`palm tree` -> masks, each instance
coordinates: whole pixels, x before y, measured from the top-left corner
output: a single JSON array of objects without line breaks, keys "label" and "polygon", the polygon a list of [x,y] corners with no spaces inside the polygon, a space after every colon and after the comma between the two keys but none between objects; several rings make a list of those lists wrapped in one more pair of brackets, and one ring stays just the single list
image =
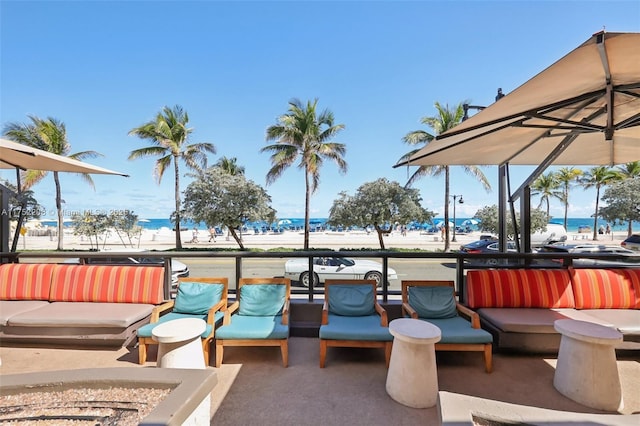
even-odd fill
[{"label": "palm tree", "polygon": [[332,112],[326,109],[318,115],[316,111],[318,100],[308,101],[304,106],[298,99],[294,99],[289,102],[288,112],[277,119],[278,123],[267,128],[266,133],[266,141],[276,140],[275,144],[268,145],[262,148],[260,152],[272,152],[270,159],[272,166],[266,176],[267,184],[273,183],[290,166],[299,160],[298,167],[304,170],[305,180],[305,210],[304,249],[309,250],[309,229],[310,197],[316,190],[320,182],[320,169],[325,160],[333,160],[343,175],[347,170],[347,164],[343,157],[346,152],[346,145],[331,141],[338,133],[346,127],[342,124],[335,124],[334,116]]},{"label": "palm tree", "polygon": [[[66,128],[64,123],[54,118],[41,119],[35,116],[28,116],[32,123],[10,123],[5,127],[4,136],[16,142],[52,153],[78,160],[97,157],[103,155],[94,151],[86,151],[70,154],[71,146],[67,139]],[[56,193],[57,225],[58,231],[57,250],[63,250],[63,216],[61,190],[58,171],[53,171]],[[48,171],[44,170],[28,170],[22,174],[22,182],[24,189],[29,189],[47,175]],[[83,179],[95,190],[94,182],[89,174],[80,174]]]},{"label": "palm tree", "polygon": [[571,167],[561,167],[556,173],[556,178],[559,182],[562,188],[562,201],[564,205],[564,226],[567,230],[568,222],[569,191],[569,190],[573,183],[577,183],[579,179],[582,174],[582,170]]},{"label": "palm tree", "polygon": [[174,180],[175,210],[173,216],[175,220],[176,234],[176,249],[182,249],[180,225],[181,220],[180,205],[179,159],[183,160],[189,169],[196,171],[206,168],[207,158],[207,153],[215,154],[216,150],[212,143],[200,143],[188,144],[188,139],[194,128],[187,127],[189,120],[187,113],[181,106],[177,105],[172,108],[165,106],[162,111],[157,114],[155,119],[129,131],[129,135],[134,135],[151,142],[152,146],[138,149],[131,151],[128,159],[132,160],[152,156],[161,156],[155,161],[154,173],[159,185],[166,169],[173,163],[174,169]]},{"label": "palm tree", "polygon": [[579,181],[581,186],[585,189],[596,188],[596,200],[594,217],[593,236],[593,241],[597,240],[597,225],[599,209],[600,190],[602,186],[607,185],[616,180],[620,180],[620,175],[614,170],[605,166],[598,166],[590,169],[583,173],[583,175]]},{"label": "palm tree", "polygon": [[633,161],[635,162],[630,162],[623,165],[618,166],[616,171],[621,175],[622,179],[640,178],[640,161]]},{"label": "palm tree", "polygon": [[244,167],[237,164],[237,157],[229,158],[222,156],[215,165],[215,166],[220,168],[229,174],[234,175],[244,175],[245,169]]},{"label": "palm tree", "polygon": [[561,185],[557,178],[557,174],[550,172],[545,175],[541,175],[532,183],[531,187],[532,191],[531,195],[540,195],[540,202],[537,208],[541,208],[543,204],[546,204],[546,210],[547,218],[550,218],[550,199],[555,198],[564,201],[564,197],[562,192],[557,190]]},{"label": "palm tree", "polygon": [[[640,161],[630,162],[619,166],[615,169],[621,180],[632,179],[640,179]],[[629,236],[633,233],[633,221],[629,220],[628,223],[628,228],[627,232]]]},{"label": "palm tree", "polygon": [[[460,124],[464,115],[463,103],[458,104],[455,108],[449,109],[448,105],[443,107],[439,102],[435,102],[435,107],[439,116],[431,117],[423,117],[420,122],[430,127],[435,131],[435,136],[423,130],[413,131],[404,136],[403,141],[410,145],[425,145],[432,141],[436,135],[440,134]],[[405,187],[409,187],[418,179],[425,176],[432,176],[436,177],[444,175],[445,181],[444,223],[445,225],[445,242],[444,251],[448,251],[450,247],[449,236],[450,231],[448,226],[446,226],[449,222],[449,210],[448,206],[450,197],[450,170],[448,165],[441,165],[439,166],[420,166],[410,177]],[[488,192],[491,188],[490,183],[482,171],[476,166],[463,166],[465,172],[476,178]],[[423,147],[419,147],[402,156],[399,161],[406,161],[416,152]]]}]

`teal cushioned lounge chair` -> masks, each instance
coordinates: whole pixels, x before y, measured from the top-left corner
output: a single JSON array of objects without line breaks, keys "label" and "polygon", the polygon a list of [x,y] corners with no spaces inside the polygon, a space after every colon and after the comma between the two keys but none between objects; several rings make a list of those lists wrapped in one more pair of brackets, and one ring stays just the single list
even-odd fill
[{"label": "teal cushioned lounge chair", "polygon": [[216,367],[220,367],[222,363],[224,354],[224,346],[280,346],[284,368],[288,366],[289,309],[290,297],[290,280],[283,278],[241,278],[238,283],[237,294],[237,300],[229,306],[224,316],[223,324],[216,332],[215,340],[216,344]]},{"label": "teal cushioned lounge chair", "polygon": [[221,323],[227,306],[228,284],[228,278],[179,278],[176,298],[154,308],[151,315],[150,323],[137,329],[139,358],[139,364],[146,363],[148,345],[157,343],[152,336],[152,329],[162,323],[176,319],[187,318],[202,318],[206,323],[206,328],[202,335],[202,342],[205,365],[209,365],[210,351],[210,343],[213,338],[216,325]]},{"label": "teal cushioned lounge chair", "polygon": [[393,339],[388,329],[388,322],[387,313],[377,301],[376,284],[375,280],[325,280],[325,298],[319,335],[320,339],[320,368],[324,368],[325,364],[327,347],[336,347],[384,348],[387,368],[389,364]]},{"label": "teal cushioned lounge chair", "polygon": [[489,374],[492,370],[492,346],[493,338],[491,334],[481,328],[478,314],[467,307],[457,302],[455,298],[455,289],[453,281],[413,280],[415,281],[402,281],[402,309],[405,316],[430,322],[441,329],[441,340],[435,344],[435,349],[442,351],[480,351],[484,353],[485,370]]}]

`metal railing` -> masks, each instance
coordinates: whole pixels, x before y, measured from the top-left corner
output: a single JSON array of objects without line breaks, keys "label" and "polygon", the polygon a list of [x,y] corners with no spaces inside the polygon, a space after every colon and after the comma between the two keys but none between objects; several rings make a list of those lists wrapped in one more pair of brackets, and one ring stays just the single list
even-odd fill
[{"label": "metal railing", "polygon": [[[566,268],[574,265],[575,259],[580,259],[583,264],[574,266],[579,267],[587,266],[597,268],[633,267],[640,268],[640,256],[630,261],[628,256],[617,254],[605,254],[583,253],[576,254],[558,253],[495,253],[477,254],[430,252],[403,252],[375,250],[367,251],[317,251],[276,252],[226,251],[154,251],[137,253],[112,251],[108,252],[93,252],[81,251],[59,252],[52,251],[5,253],[0,253],[0,263],[13,262],[27,262],[45,258],[50,263],[59,263],[61,259],[82,258],[145,257],[163,259],[166,271],[170,270],[171,258],[208,259],[234,259],[235,281],[244,276],[247,269],[243,264],[243,260],[256,259],[273,259],[308,258],[308,270],[313,270],[313,258],[324,257],[373,258],[381,260],[383,281],[379,293],[382,297],[383,304],[387,302],[390,296],[401,294],[399,290],[391,290],[387,279],[390,259],[414,259],[418,261],[441,260],[455,263],[455,276],[456,288],[462,300],[464,296],[465,271],[469,269],[504,268]],[[315,297],[324,293],[318,289],[318,283],[313,282],[313,274],[311,274],[309,288],[295,288],[291,293],[308,296],[309,302],[313,302]],[[231,293],[236,292],[230,288]]]}]

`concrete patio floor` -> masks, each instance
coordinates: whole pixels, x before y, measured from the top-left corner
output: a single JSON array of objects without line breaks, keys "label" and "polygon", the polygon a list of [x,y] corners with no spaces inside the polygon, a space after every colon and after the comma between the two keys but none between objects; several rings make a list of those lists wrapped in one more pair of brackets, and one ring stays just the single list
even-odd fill
[{"label": "concrete patio floor", "polygon": [[[212,395],[212,424],[219,425],[385,425],[439,425],[438,408],[414,409],[397,404],[385,392],[386,371],[382,349],[329,348],[326,369],[319,369],[319,340],[312,338],[295,337],[290,339],[289,368],[283,368],[278,348],[225,347],[224,365],[218,370],[218,384]],[[556,410],[586,413],[605,413],[578,404],[560,394],[552,385],[556,360],[555,356],[494,354],[494,371],[490,375],[484,372],[482,358],[479,353],[440,352],[437,357],[439,390],[508,403]],[[41,371],[110,367],[155,368],[155,348],[150,349],[149,360],[144,366],[137,365],[137,349],[129,348],[89,350],[77,349],[13,347],[0,347],[0,382],[2,375]],[[624,407],[620,414],[640,413],[640,351],[618,352],[618,368],[623,391]]]}]

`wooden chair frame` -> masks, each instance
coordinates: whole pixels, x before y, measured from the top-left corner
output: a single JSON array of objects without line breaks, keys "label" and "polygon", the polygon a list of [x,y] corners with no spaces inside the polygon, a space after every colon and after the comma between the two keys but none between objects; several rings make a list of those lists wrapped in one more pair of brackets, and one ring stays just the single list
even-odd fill
[{"label": "wooden chair frame", "polygon": [[[243,285],[277,284],[286,285],[286,297],[282,313],[282,325],[289,325],[290,294],[291,292],[291,281],[287,278],[240,278],[238,283],[237,292],[237,300],[229,306],[225,313],[223,325],[227,325],[231,323],[232,319],[232,314],[239,309],[240,305],[239,300]],[[281,350],[282,360],[284,368],[288,366],[288,338],[282,339],[219,339],[215,338],[216,362],[216,367],[219,368],[222,364],[224,353],[224,346],[279,346]]]},{"label": "wooden chair frame", "polygon": [[[375,348],[383,348],[385,353],[385,358],[387,369],[389,366],[393,341],[344,340],[320,339],[320,368],[325,368],[327,349],[329,347]],[[322,313],[321,325],[327,325],[329,312],[329,292],[332,285],[353,285],[371,285],[373,289],[374,305],[376,313],[381,317],[380,325],[384,327],[388,327],[388,318],[386,310],[381,306],[377,300],[377,289],[375,280],[326,280],[324,286],[325,290],[324,295],[324,303]]]},{"label": "wooden chair frame", "polygon": [[[210,355],[210,345],[215,333],[215,313],[219,311],[225,312],[227,308],[228,290],[228,277],[184,277],[178,279],[178,286],[183,282],[191,282],[207,284],[223,284],[223,292],[220,301],[209,309],[207,316],[207,324],[212,325],[212,331],[210,335],[202,339],[202,343],[205,365],[209,365]],[[159,343],[151,337],[138,337],[139,364],[142,365],[146,362],[148,345],[156,345]],[[175,300],[171,300],[153,308],[151,316],[150,323],[156,323],[162,315],[170,312],[173,308],[175,304]]]},{"label": "wooden chair frame", "polygon": [[[422,286],[426,287],[443,286],[451,287],[455,299],[456,296],[455,286],[453,281],[439,280],[402,280],[402,311],[403,315],[408,315],[412,318],[419,319],[417,312],[410,306],[408,298],[408,287],[415,286],[415,287]],[[435,343],[435,350],[440,351],[464,351],[483,352],[486,373],[492,372],[492,343]],[[481,328],[479,315],[469,308],[459,303],[456,298],[456,308],[459,314],[469,320],[472,328],[479,329]]]}]

